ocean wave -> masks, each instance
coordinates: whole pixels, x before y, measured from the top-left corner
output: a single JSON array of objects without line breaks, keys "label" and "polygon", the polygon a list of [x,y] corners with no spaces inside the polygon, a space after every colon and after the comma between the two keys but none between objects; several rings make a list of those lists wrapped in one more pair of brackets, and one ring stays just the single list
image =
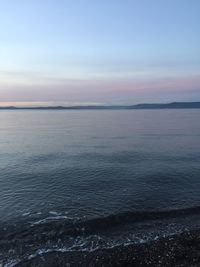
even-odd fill
[{"label": "ocean wave", "polygon": [[98,217],[89,219],[85,218],[74,218],[58,212],[54,211],[50,211],[49,214],[52,215],[39,219],[30,221],[20,225],[15,224],[13,225],[4,225],[0,227],[1,231],[1,236],[6,235],[6,239],[11,239],[15,237],[21,239],[20,235],[23,233],[23,237],[27,235],[34,235],[36,236],[43,232],[43,236],[48,235],[49,231],[57,237],[60,237],[68,235],[70,236],[87,235],[103,233],[106,235],[108,231],[109,232],[115,231],[117,229],[123,230],[127,225],[131,225],[136,226],[142,228],[145,224],[150,225],[157,222],[163,222],[166,220],[184,218],[190,216],[196,215],[200,215],[200,206],[188,208],[158,211],[129,212],[114,214],[104,217]]},{"label": "ocean wave", "polygon": [[72,218],[62,215],[58,212],[53,212],[54,216],[50,216],[40,220],[35,221],[30,224],[22,225],[12,230],[11,226],[6,228],[9,230],[1,231],[0,250],[1,256],[6,258],[6,265],[2,265],[9,267],[17,265],[18,261],[13,259],[30,259],[44,253],[60,251],[60,252],[75,251],[87,251],[91,252],[98,249],[104,249],[116,247],[116,246],[143,243],[163,237],[183,232],[189,229],[185,226],[181,226],[168,219],[185,219],[187,215],[191,224],[190,218],[194,215],[200,215],[200,207],[193,207],[191,208],[154,212],[129,212],[111,215],[106,217],[82,220],[80,219],[73,220]]},{"label": "ocean wave", "polygon": [[66,244],[58,245],[60,244],[52,244],[48,246],[42,246],[36,249],[31,252],[25,252],[20,258],[18,257],[6,260],[4,267],[11,267],[18,266],[22,262],[28,262],[39,256],[43,256],[49,253],[53,253],[82,252],[87,252],[91,253],[102,249],[107,250],[115,248],[122,246],[137,245],[148,243],[150,241],[155,241],[163,237],[172,237],[176,235],[184,232],[183,230],[178,232],[170,232],[163,235],[146,236],[142,238],[143,237],[137,236],[124,236],[120,239],[116,239],[114,240],[110,238],[102,237],[97,235],[93,235],[86,237],[81,237],[79,236],[74,239],[69,240]]},{"label": "ocean wave", "polygon": [[62,227],[66,225],[66,233],[73,235],[73,232],[75,235],[81,233],[88,234],[97,233],[103,231],[110,231],[110,230],[120,226],[124,226],[127,224],[141,223],[150,221],[165,220],[182,217],[196,215],[200,215],[200,206],[195,206],[197,207],[192,207],[188,208],[158,211],[130,212],[126,212],[122,213],[114,214],[104,217],[100,217],[89,219],[84,220],[80,218],[78,219],[74,219],[65,215],[58,215],[59,213],[54,212],[54,216],[47,217],[41,220],[33,222],[31,226],[37,225],[42,227],[42,226],[55,224],[55,221],[58,221],[55,226],[59,227],[59,222]]}]

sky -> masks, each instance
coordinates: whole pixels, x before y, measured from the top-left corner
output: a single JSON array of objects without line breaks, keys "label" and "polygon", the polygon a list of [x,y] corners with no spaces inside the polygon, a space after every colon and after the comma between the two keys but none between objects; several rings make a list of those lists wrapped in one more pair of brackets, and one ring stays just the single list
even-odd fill
[{"label": "sky", "polygon": [[200,101],[200,0],[169,0],[165,1],[157,0],[57,0],[0,0],[0,105],[17,104],[29,105],[34,102],[55,104],[60,103],[67,104],[131,104],[149,102],[194,101]]}]

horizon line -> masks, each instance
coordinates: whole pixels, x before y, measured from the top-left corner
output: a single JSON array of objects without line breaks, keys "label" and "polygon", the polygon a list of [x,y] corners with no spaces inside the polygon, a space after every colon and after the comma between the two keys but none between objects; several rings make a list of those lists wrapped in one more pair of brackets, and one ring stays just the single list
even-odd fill
[{"label": "horizon line", "polygon": [[149,109],[178,108],[200,108],[200,101],[194,101],[190,102],[190,101],[183,102],[173,101],[175,102],[161,103],[149,103],[129,104],[116,104],[108,105],[104,104],[94,105],[95,104],[88,105],[73,105],[65,106],[61,105],[37,106],[17,106],[13,105],[3,106],[0,105],[0,109],[3,110],[10,109],[14,110],[18,109],[31,109],[35,110],[36,109],[45,110],[51,109],[55,110],[58,109],[62,110],[79,109]]}]

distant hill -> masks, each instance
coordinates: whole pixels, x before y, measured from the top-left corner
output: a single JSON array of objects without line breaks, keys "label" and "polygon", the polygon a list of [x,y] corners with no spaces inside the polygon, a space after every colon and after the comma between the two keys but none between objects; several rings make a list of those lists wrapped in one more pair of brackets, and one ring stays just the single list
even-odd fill
[{"label": "distant hill", "polygon": [[154,103],[156,104],[139,104],[131,106],[130,106],[127,108],[134,109],[179,109],[196,108],[200,108],[200,102],[174,102],[165,104],[160,104]]},{"label": "distant hill", "polygon": [[129,109],[199,109],[200,107],[200,102],[171,102],[173,103],[161,104],[157,103],[147,104],[148,103],[133,105],[117,105],[103,106],[105,105],[97,106],[71,106],[67,107],[63,106],[57,106],[37,107],[17,107],[13,106],[5,107],[0,107],[0,110],[112,110],[110,109],[115,110],[124,109],[122,110]]}]

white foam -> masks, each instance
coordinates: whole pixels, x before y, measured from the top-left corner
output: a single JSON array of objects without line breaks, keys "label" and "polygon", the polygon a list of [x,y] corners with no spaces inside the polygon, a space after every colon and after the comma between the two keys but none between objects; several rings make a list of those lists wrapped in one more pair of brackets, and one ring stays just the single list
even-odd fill
[{"label": "white foam", "polygon": [[32,223],[32,226],[35,225],[43,224],[49,221],[57,220],[66,219],[72,219],[64,215],[60,215],[62,216],[53,216],[47,217],[44,219],[42,219],[38,221]]},{"label": "white foam", "polygon": [[[136,240],[134,241],[128,238],[127,237],[126,242],[124,239],[120,240],[113,240],[108,238],[108,239],[104,236],[94,235],[90,235],[92,236],[84,237],[78,236],[75,238],[70,237],[67,243],[59,246],[57,245],[53,245],[53,244],[49,247],[44,248],[40,248],[33,253],[27,256],[23,257],[23,260],[31,260],[37,257],[48,253],[55,252],[59,252],[63,253],[77,251],[83,251],[91,253],[99,249],[109,249],[117,247],[123,245],[127,246],[134,243],[144,243],[145,241],[146,240],[135,237]],[[11,260],[11,261],[7,263],[4,267],[13,267],[21,261],[18,260]],[[45,220],[40,220],[42,221],[35,222],[38,224],[42,222],[43,224]]]},{"label": "white foam", "polygon": [[21,260],[12,260],[10,261],[3,266],[5,267],[13,267],[17,265],[20,261]]}]

